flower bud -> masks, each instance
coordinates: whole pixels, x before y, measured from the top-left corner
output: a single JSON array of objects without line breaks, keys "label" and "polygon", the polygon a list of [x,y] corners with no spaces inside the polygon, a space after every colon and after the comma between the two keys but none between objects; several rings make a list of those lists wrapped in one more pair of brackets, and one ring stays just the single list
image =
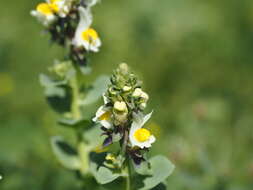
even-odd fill
[{"label": "flower bud", "polygon": [[145,103],[141,103],[140,105],[140,109],[143,110],[146,108],[147,104]]},{"label": "flower bud", "polygon": [[131,90],[131,87],[129,86],[124,86],[123,89],[124,92],[127,92]]},{"label": "flower bud", "polygon": [[108,91],[111,93],[109,94],[116,95],[117,94],[115,90],[111,87],[110,87]]},{"label": "flower bud", "polygon": [[123,112],[127,112],[128,110],[127,111],[127,106],[125,102],[123,101],[116,101],[114,104],[114,108],[116,111]]},{"label": "flower bud", "polygon": [[136,88],[133,93],[132,95],[134,98],[138,98],[142,95],[143,91],[142,92],[141,88]]},{"label": "flower bud", "polygon": [[58,62],[54,64],[53,68],[52,68],[54,72],[58,75],[62,77],[65,75],[70,67],[70,64],[67,62],[61,62],[63,63]]},{"label": "flower bud", "polygon": [[141,97],[141,99],[142,97],[144,101],[147,101],[149,98],[148,94],[146,92],[142,92]]},{"label": "flower bud", "polygon": [[127,119],[128,113],[126,112],[121,112],[123,113],[115,112],[114,113],[114,120],[115,118],[114,123],[115,125],[119,125],[126,122],[128,118]]},{"label": "flower bud", "polygon": [[119,65],[119,69],[122,74],[126,75],[128,72],[129,71],[128,66],[126,63],[122,63]]}]

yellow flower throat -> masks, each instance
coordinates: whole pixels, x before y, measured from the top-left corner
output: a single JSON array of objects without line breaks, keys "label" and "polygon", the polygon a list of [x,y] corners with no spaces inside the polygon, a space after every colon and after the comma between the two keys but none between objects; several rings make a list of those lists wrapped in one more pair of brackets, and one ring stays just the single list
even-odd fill
[{"label": "yellow flower throat", "polygon": [[84,40],[90,43],[94,43],[95,40],[98,39],[98,35],[96,31],[94,29],[90,28],[88,28],[88,29],[82,32],[82,36],[83,40]]},{"label": "yellow flower throat", "polygon": [[38,4],[37,8],[35,9],[39,12],[45,15],[51,15],[55,13],[58,13],[59,12],[59,8],[57,4],[57,2],[62,1],[60,0],[50,0],[50,3],[42,3]]},{"label": "yellow flower throat", "polygon": [[147,141],[150,137],[151,135],[150,131],[144,128],[139,128],[141,129],[136,130],[134,134],[135,139],[139,141],[139,142],[143,142]]},{"label": "yellow flower throat", "polygon": [[100,122],[101,121],[104,120],[108,121],[110,119],[111,113],[112,112],[108,111],[106,112],[99,117]]}]

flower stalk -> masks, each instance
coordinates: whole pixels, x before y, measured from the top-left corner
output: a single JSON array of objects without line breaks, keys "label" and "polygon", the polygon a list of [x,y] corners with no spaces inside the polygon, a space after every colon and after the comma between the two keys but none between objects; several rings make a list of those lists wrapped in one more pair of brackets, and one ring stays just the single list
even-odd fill
[{"label": "flower stalk", "polygon": [[[146,124],[151,117],[153,112],[146,113],[149,96],[143,89],[142,83],[135,74],[131,71],[126,63],[121,63],[110,78],[99,77],[94,83],[90,85],[84,84],[80,78],[88,75],[88,68],[90,64],[87,60],[87,54],[98,52],[102,43],[96,30],[92,27],[93,17],[91,9],[99,0],[47,0],[39,5],[30,13],[41,23],[51,36],[52,41],[67,50],[64,61],[56,61],[53,66],[49,69],[50,75],[41,75],[40,80],[45,89],[45,94],[49,104],[61,117],[57,123],[74,131],[76,135],[76,145],[74,146],[65,141],[63,137],[53,137],[51,142],[53,151],[59,162],[66,168],[78,174],[79,178],[82,182],[85,189],[95,189],[101,185],[107,184],[119,179],[121,177],[125,177],[125,190],[134,190],[139,189],[136,184],[145,184],[141,189],[153,189],[164,181],[171,173],[174,168],[173,164],[165,157],[154,157],[148,160],[148,153],[156,139],[152,132],[146,128]],[[90,117],[86,106],[95,103],[102,95],[104,103],[98,109],[93,118]],[[145,182],[137,182],[135,180],[145,180]],[[154,172],[159,170],[161,173]],[[162,166],[162,168],[155,168]]]},{"label": "flower stalk", "polygon": [[75,75],[70,81],[70,85],[72,89],[72,96],[73,96],[72,98],[71,111],[73,118],[74,119],[78,120],[82,118],[81,113],[79,105],[79,98],[80,100],[79,93],[79,88],[77,75]]}]

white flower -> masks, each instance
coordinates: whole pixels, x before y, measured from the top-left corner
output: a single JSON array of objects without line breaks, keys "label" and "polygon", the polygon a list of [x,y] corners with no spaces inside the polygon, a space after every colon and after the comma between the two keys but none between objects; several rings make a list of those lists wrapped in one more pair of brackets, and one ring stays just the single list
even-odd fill
[{"label": "white flower", "polygon": [[[112,127],[113,126],[112,115],[112,107],[109,107],[105,105],[102,106],[97,110],[96,115],[92,120],[99,123],[104,127],[108,129]],[[107,96],[103,95],[104,103],[107,104],[108,102]]]},{"label": "white flower", "polygon": [[63,18],[66,17],[69,12],[70,12],[73,1],[74,0],[47,0],[48,4],[52,7],[55,13],[59,15],[59,16]]},{"label": "white flower", "polygon": [[87,8],[79,7],[79,10],[80,20],[78,25],[76,31],[72,44],[77,47],[83,47],[88,51],[98,52],[101,45],[101,41],[96,31],[92,28],[90,28],[92,22],[92,18],[89,7]]},{"label": "white flower", "polygon": [[54,11],[52,7],[51,8],[50,4],[46,3],[41,3],[37,5],[36,10],[32,10],[31,13],[31,15],[37,18],[39,22],[40,22],[45,26],[47,27],[55,21],[56,17],[54,13]]},{"label": "white flower", "polygon": [[139,113],[134,115],[134,120],[131,126],[129,136],[130,142],[133,147],[136,146],[142,148],[147,148],[151,147],[151,144],[155,142],[155,138],[151,133],[150,131],[144,128],[142,128],[144,124],[148,121],[152,114],[152,111],[151,113],[144,116],[143,115]]}]

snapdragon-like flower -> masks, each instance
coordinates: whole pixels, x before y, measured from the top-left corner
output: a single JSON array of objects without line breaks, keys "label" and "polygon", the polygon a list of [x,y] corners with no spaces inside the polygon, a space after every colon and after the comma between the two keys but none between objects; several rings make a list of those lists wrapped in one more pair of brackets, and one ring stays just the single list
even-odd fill
[{"label": "snapdragon-like flower", "polygon": [[96,116],[92,119],[94,123],[95,122],[102,124],[101,125],[107,129],[108,129],[112,128],[113,124],[112,115],[112,107],[107,105],[108,101],[107,96],[106,98],[104,94],[103,96],[104,102],[105,105],[101,106],[98,110],[97,109]]},{"label": "snapdragon-like flower", "polygon": [[92,23],[92,16],[90,12],[90,8],[89,7],[85,8],[83,7],[79,7],[78,10],[79,10],[80,20],[76,30],[75,35],[73,41],[73,45],[79,48],[79,47],[83,47],[85,50],[89,51],[98,52],[101,45],[101,41],[96,30],[90,27]]},{"label": "snapdragon-like flower", "polygon": [[142,148],[140,149],[152,147],[151,146],[151,144],[155,142],[155,138],[148,129],[143,128],[144,124],[149,120],[152,114],[152,111],[151,113],[145,116],[144,115],[139,113],[134,115],[134,120],[132,123],[130,130],[129,137],[132,148],[136,146]]},{"label": "snapdragon-like flower", "polygon": [[51,24],[56,20],[56,17],[54,13],[55,12],[54,8],[51,4],[45,3],[41,3],[37,5],[36,10],[32,10],[31,13],[31,15],[37,18],[39,22],[41,22],[44,26],[48,27]]},{"label": "snapdragon-like flower", "polygon": [[50,4],[56,14],[63,18],[67,16],[68,15],[70,11],[74,0],[47,0],[48,4]]},{"label": "snapdragon-like flower", "polygon": [[36,8],[36,10],[32,10],[31,13],[31,15],[36,17],[43,25],[48,26],[54,22],[57,18],[57,16],[61,17],[63,18],[67,16],[70,11],[74,0],[47,0],[47,1],[43,3],[39,3]]}]

